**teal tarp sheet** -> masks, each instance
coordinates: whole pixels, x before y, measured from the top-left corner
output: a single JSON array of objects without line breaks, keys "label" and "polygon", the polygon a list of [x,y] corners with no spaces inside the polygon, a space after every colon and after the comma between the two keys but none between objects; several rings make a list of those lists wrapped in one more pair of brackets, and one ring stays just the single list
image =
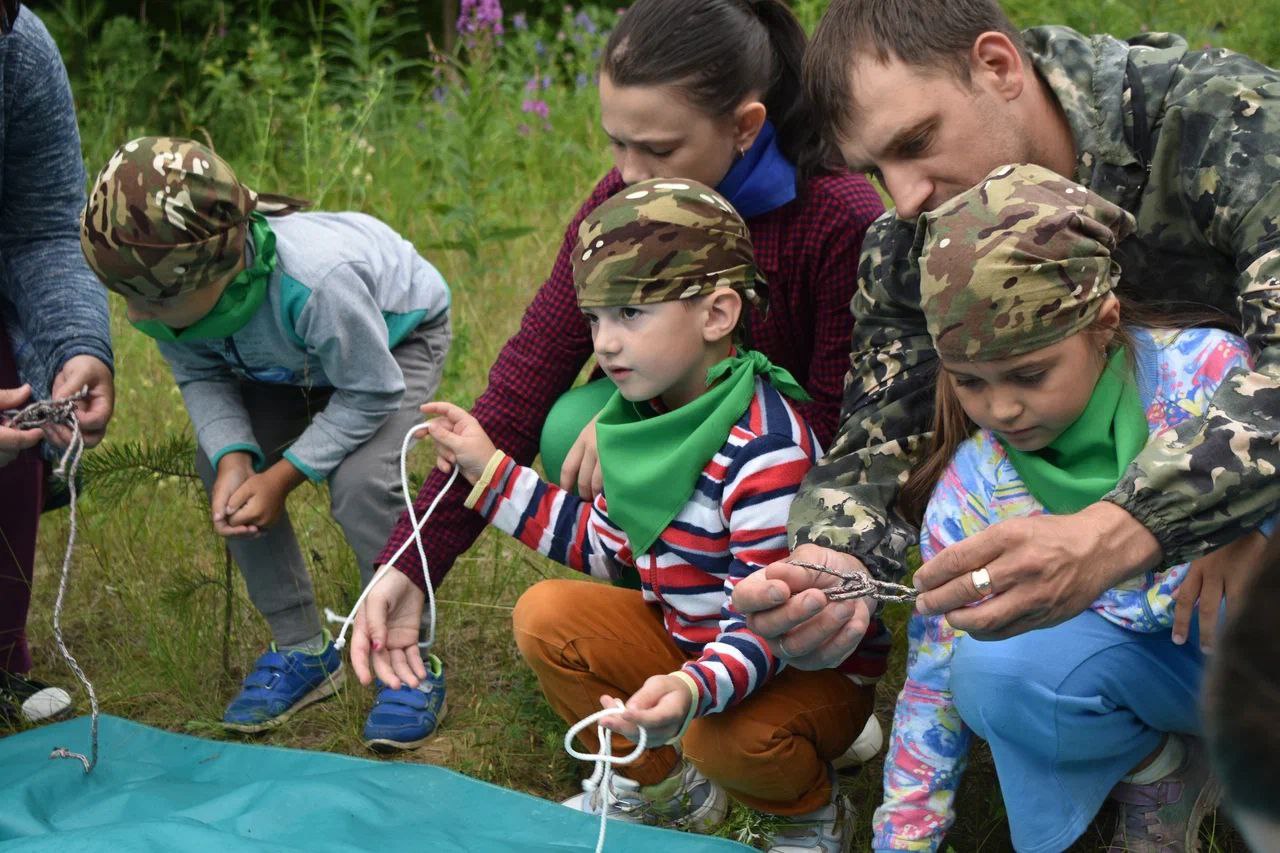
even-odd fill
[{"label": "teal tarp sheet", "polygon": [[[106,715],[101,720],[101,761],[88,777],[78,761],[47,758],[55,745],[87,751],[89,726],[87,717],[38,728],[0,740],[0,850],[47,851],[351,851],[447,853],[462,851],[594,851],[599,821],[554,803],[487,784],[439,767],[355,758],[341,755],[208,740],[166,732]],[[610,821],[605,850],[728,853],[750,850],[735,842]]]}]

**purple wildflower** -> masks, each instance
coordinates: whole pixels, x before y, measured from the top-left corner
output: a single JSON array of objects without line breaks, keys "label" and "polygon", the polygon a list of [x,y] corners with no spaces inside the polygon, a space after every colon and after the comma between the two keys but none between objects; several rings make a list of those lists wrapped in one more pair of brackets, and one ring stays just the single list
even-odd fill
[{"label": "purple wildflower", "polygon": [[461,0],[461,7],[457,22],[457,31],[464,35],[474,35],[480,33],[488,33],[494,36],[501,36],[504,31],[502,22],[503,14],[500,0]]},{"label": "purple wildflower", "polygon": [[575,79],[576,88],[581,89],[586,88],[589,84],[589,79],[585,73],[579,73]]},{"label": "purple wildflower", "polygon": [[526,113],[531,113],[545,119],[549,117],[550,107],[544,100],[525,99],[522,103],[521,110]]},{"label": "purple wildflower", "polygon": [[512,23],[515,30],[522,32],[528,30],[528,24],[526,14],[522,12],[513,15]]},{"label": "purple wildflower", "polygon": [[574,17],[574,22],[577,27],[589,34],[595,34],[597,31],[596,24],[585,10],[580,12]]}]

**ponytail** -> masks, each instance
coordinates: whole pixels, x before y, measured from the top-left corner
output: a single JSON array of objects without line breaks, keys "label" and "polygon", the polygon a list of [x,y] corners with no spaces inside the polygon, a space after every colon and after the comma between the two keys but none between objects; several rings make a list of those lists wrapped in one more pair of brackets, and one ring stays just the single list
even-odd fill
[{"label": "ponytail", "polygon": [[671,86],[681,90],[696,107],[717,118],[726,114],[757,92],[777,133],[780,150],[797,168],[801,181],[837,167],[840,159],[820,135],[800,77],[806,40],[802,26],[782,0],[635,0],[609,37],[599,67],[618,86]]}]

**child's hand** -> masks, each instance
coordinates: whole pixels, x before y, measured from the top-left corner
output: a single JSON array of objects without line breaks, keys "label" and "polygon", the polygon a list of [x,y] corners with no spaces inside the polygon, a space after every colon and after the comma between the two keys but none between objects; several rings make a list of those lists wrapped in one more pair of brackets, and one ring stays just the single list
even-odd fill
[{"label": "child's hand", "polygon": [[229,505],[232,495],[237,492],[244,483],[254,475],[252,457],[246,452],[231,452],[222,456],[218,463],[216,479],[211,492],[211,505],[213,526],[216,533],[224,537],[235,538],[248,538],[258,535],[259,529],[254,525],[233,525],[228,518],[232,515]]},{"label": "child's hand", "polygon": [[235,526],[247,526],[262,529],[272,526],[283,512],[287,495],[306,478],[287,460],[281,460],[264,472],[250,476],[228,499],[228,523]]},{"label": "child's hand", "polygon": [[424,427],[437,446],[437,468],[447,473],[457,464],[466,480],[473,485],[480,477],[496,449],[477,419],[456,405],[445,402],[430,402],[421,407],[422,413],[435,416]]},{"label": "child's hand", "polygon": [[357,614],[352,635],[350,658],[358,679],[364,685],[370,684],[375,674],[388,688],[397,689],[404,683],[416,688],[427,673],[418,644],[425,593],[407,575],[391,568],[370,591]]},{"label": "child's hand", "polygon": [[[647,745],[652,746],[661,745],[673,739],[678,734],[691,709],[693,698],[689,688],[685,682],[673,675],[657,675],[649,678],[625,703],[625,710],[618,715],[604,718],[599,722],[636,743],[638,736],[637,726],[643,726],[647,733]],[[618,700],[603,694],[600,698],[602,708],[615,708]]]},{"label": "child's hand", "polygon": [[1186,642],[1198,599],[1200,648],[1205,652],[1212,652],[1220,609],[1225,599],[1228,617],[1234,602],[1238,605],[1250,580],[1260,567],[1262,555],[1269,541],[1261,533],[1254,531],[1192,562],[1186,575],[1174,595],[1176,604],[1172,635],[1173,642],[1180,645]]}]

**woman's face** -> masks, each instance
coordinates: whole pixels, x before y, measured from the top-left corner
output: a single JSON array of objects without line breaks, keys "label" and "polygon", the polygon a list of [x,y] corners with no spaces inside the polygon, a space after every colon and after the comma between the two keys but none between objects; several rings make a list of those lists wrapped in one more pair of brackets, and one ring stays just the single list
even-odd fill
[{"label": "woman's face", "polygon": [[732,165],[739,149],[747,149],[755,139],[764,118],[764,106],[754,101],[745,103],[729,115],[715,118],[691,103],[679,89],[671,86],[614,86],[608,75],[601,73],[599,83],[602,125],[610,141],[616,166],[627,185],[654,178],[686,178],[714,187],[723,179]]}]

